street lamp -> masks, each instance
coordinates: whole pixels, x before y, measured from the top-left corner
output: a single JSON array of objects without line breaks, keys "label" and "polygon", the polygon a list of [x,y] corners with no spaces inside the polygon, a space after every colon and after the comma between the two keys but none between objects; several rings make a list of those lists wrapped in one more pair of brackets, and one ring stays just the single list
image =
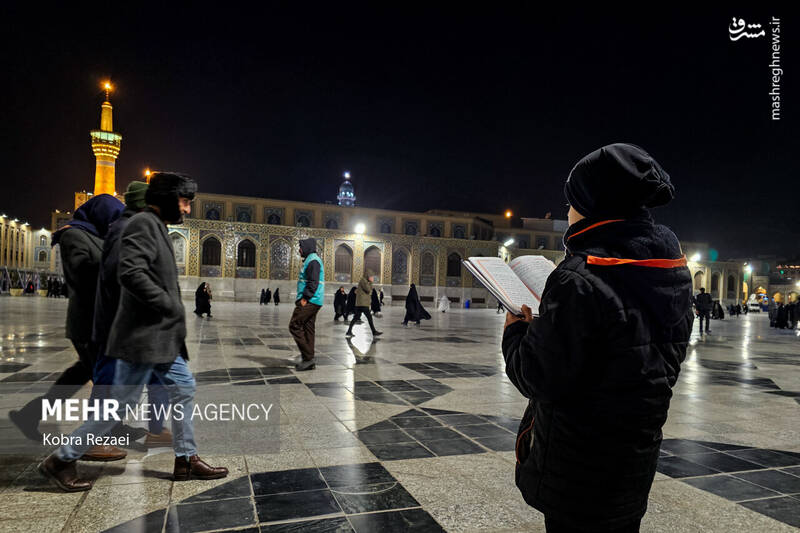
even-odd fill
[{"label": "street lamp", "polygon": [[511,210],[506,210],[505,213],[505,218],[511,218],[513,214]]}]

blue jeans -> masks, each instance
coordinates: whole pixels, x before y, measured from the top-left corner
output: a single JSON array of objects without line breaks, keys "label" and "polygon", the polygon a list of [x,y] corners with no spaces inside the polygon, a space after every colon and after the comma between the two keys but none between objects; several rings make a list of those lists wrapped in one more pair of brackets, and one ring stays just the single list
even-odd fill
[{"label": "blue jeans", "polygon": [[[109,397],[118,401],[120,418],[124,417],[127,406],[136,406],[141,396],[144,386],[155,375],[167,390],[170,401],[174,406],[180,404],[183,409],[184,416],[182,420],[172,417],[173,446],[176,457],[184,456],[189,457],[197,454],[191,418],[191,414],[194,406],[195,380],[184,358],[179,356],[171,363],[155,364],[139,364],[126,361],[120,359],[116,361],[114,384],[110,389]],[[73,461],[78,459],[91,447],[86,441],[87,434],[106,435],[118,422],[112,418],[108,420],[88,420],[71,434],[72,442],[77,442],[80,438],[80,444],[70,444],[62,446],[53,453],[62,461]]]},{"label": "blue jeans", "polygon": [[[97,359],[94,369],[93,383],[96,385],[113,385],[117,359],[105,356],[101,352]],[[162,413],[168,403],[168,394],[166,389],[161,383],[157,375],[153,373],[147,385],[148,397],[149,401],[156,413]],[[164,430],[163,417],[155,416],[151,413],[151,417],[148,423],[148,431],[152,434],[158,435]]]}]

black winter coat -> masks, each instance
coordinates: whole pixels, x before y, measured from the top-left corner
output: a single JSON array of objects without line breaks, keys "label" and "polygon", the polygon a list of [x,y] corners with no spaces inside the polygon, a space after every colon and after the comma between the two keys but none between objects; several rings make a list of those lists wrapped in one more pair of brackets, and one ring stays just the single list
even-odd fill
[{"label": "black winter coat", "polygon": [[548,278],[538,316],[531,324],[516,322],[506,328],[502,342],[507,374],[520,391],[531,401],[520,428],[517,444],[517,484],[528,504],[572,527],[600,530],[623,526],[644,516],[648,495],[655,472],[669,403],[687,347],[693,320],[691,309],[691,277],[677,239],[667,227],[654,225],[648,214],[624,221],[599,222],[586,219],[571,226],[564,237],[568,256]]}]

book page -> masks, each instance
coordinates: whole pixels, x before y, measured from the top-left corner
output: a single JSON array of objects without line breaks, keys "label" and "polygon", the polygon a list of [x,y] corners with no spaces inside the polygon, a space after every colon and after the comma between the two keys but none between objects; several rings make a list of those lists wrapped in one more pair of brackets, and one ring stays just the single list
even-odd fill
[{"label": "book page", "polygon": [[501,258],[485,257],[471,257],[465,264],[471,272],[470,265],[477,271],[476,278],[489,289],[508,310],[515,314],[521,314],[521,305],[527,305],[532,309],[534,314],[538,313],[538,301],[534,295],[522,282],[509,266]]},{"label": "book page", "polygon": [[547,279],[556,267],[554,263],[542,256],[521,256],[512,260],[509,264],[509,266],[522,282],[533,294],[538,302],[540,302]]}]

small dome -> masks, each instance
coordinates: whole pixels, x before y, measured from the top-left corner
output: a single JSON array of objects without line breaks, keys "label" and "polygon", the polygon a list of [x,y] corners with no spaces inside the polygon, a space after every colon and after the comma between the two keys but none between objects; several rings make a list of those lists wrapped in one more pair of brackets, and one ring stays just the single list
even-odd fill
[{"label": "small dome", "polygon": [[350,177],[349,172],[345,172],[345,181],[340,185],[337,197],[338,203],[341,206],[346,206],[351,207],[355,205],[356,198],[355,194],[354,187],[350,181]]}]

